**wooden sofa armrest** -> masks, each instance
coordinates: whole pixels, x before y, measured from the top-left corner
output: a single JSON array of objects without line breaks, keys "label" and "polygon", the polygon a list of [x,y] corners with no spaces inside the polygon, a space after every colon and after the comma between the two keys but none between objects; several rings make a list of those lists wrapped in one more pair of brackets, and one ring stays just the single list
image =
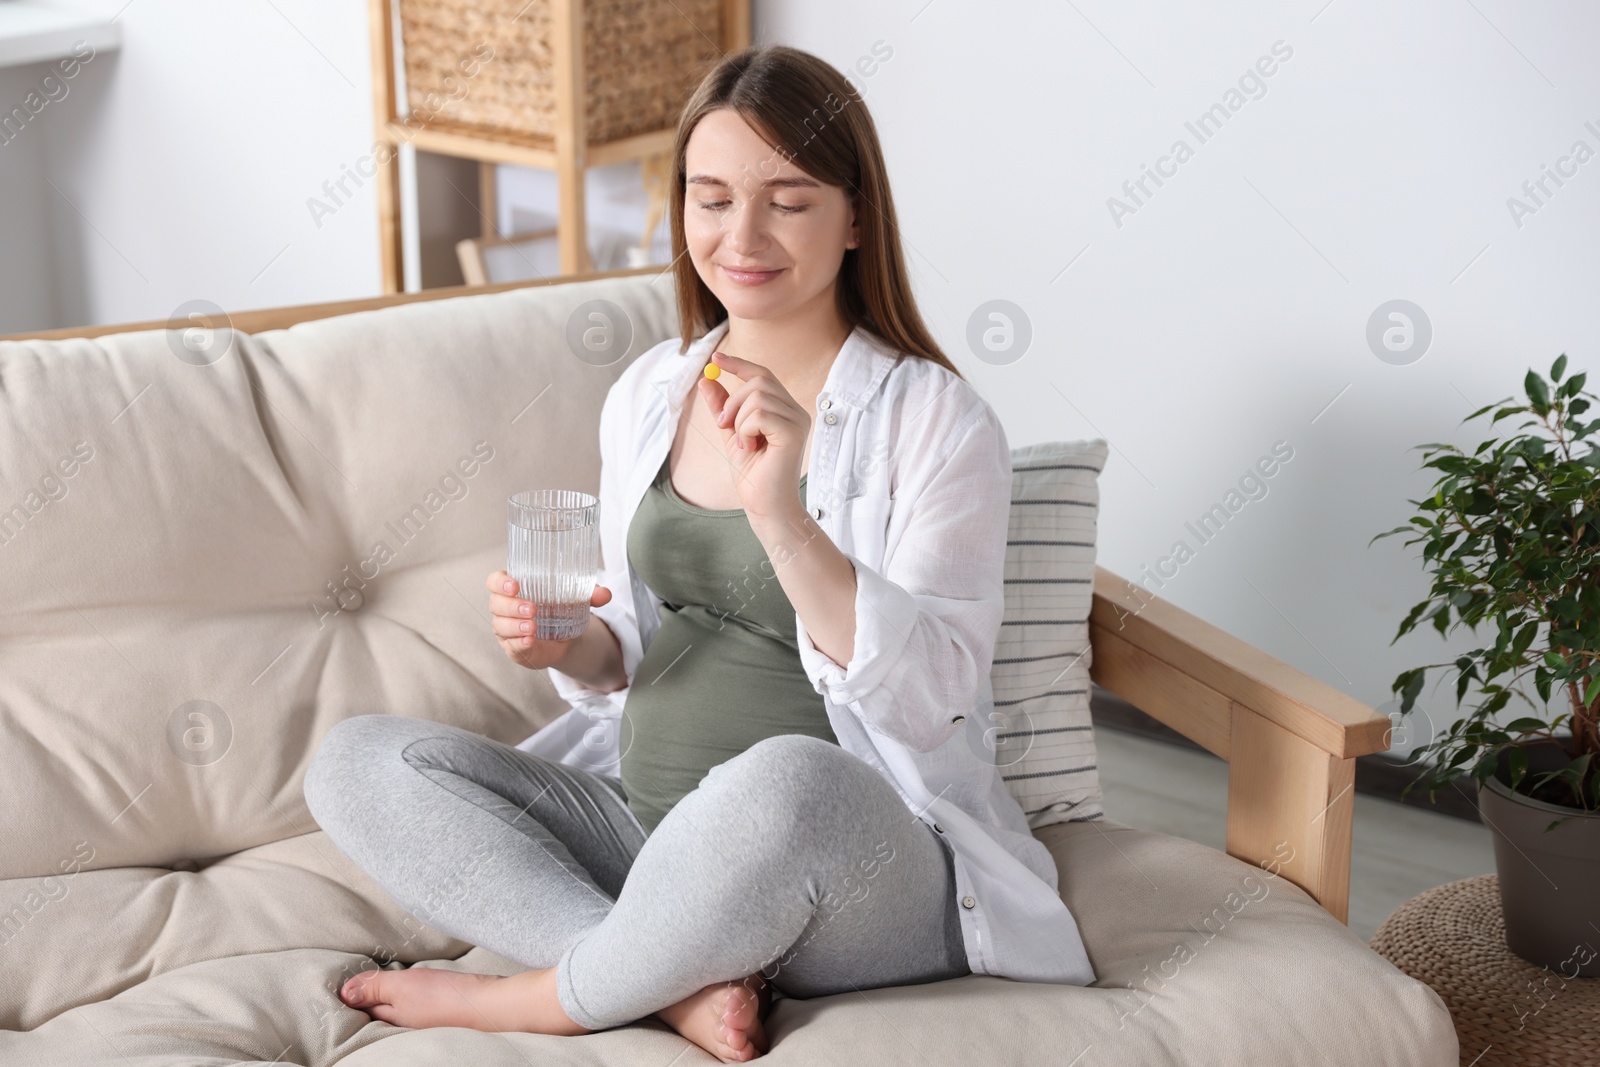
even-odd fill
[{"label": "wooden sofa armrest", "polygon": [[1275,871],[1301,887],[1339,920],[1347,922],[1355,757],[1388,749],[1391,721],[1355,699],[1207,623],[1104,568],[1097,568],[1090,620],[1091,678],[1098,684],[1229,762],[1226,846],[1228,854]]}]

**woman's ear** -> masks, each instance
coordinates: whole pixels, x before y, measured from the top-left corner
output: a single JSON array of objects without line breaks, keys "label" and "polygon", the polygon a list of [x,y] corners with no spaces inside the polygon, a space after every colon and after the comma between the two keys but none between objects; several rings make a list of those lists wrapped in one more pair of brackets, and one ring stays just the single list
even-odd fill
[{"label": "woman's ear", "polygon": [[859,247],[860,243],[859,197],[853,195],[850,199],[851,217],[851,222],[846,244],[846,249],[855,249]]}]

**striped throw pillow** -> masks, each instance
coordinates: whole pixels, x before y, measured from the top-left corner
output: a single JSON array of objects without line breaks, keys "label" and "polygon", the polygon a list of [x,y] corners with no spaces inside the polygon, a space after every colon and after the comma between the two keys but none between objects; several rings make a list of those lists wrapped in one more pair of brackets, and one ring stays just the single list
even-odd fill
[{"label": "striped throw pillow", "polygon": [[1091,660],[1088,627],[1094,577],[1099,475],[1108,456],[1105,440],[1035,444],[1012,450],[1013,480],[1005,572],[1006,606],[991,671],[995,710],[985,737],[1010,793],[1019,801],[1033,830],[1058,822],[1099,820],[1103,812],[1089,702]]}]

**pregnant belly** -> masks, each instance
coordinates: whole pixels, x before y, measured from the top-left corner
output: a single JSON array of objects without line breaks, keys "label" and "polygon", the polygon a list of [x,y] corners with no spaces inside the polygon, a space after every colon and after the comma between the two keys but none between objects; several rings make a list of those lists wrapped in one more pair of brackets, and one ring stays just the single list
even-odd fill
[{"label": "pregnant belly", "polygon": [[629,803],[648,830],[712,768],[772,735],[803,733],[837,743],[821,696],[806,676],[794,647],[710,613],[696,616],[692,607],[663,614],[663,623],[633,676],[620,726],[621,778]]}]

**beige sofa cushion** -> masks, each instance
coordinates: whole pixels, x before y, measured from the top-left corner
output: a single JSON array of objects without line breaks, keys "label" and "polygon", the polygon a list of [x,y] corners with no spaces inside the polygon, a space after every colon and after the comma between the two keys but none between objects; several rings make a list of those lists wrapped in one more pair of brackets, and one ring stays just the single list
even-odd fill
[{"label": "beige sofa cushion", "polygon": [[[350,315],[252,336],[237,333],[233,350],[207,367],[177,359],[162,331],[61,342],[0,343],[0,510],[25,497],[79,441],[91,451],[59,496],[13,527],[0,552],[0,807],[8,818],[0,878],[57,874],[85,847],[99,868],[221,856],[311,829],[301,790],[304,770],[320,738],[337,719],[368,711],[439,718],[515,744],[565,707],[543,674],[512,665],[490,636],[485,576],[505,563],[506,498],[515,490],[546,485],[598,487],[598,410],[624,363],[598,368],[567,350],[567,317],[587,299],[612,299],[631,316],[635,352],[677,333],[671,282],[642,278],[508,292]],[[493,457],[465,477],[458,465],[481,441]],[[342,608],[328,591],[354,574]],[[372,551],[381,541],[393,553],[386,563]]]},{"label": "beige sofa cushion", "polygon": [[[632,322],[635,351],[675,334],[670,283],[645,276],[394,307],[247,337],[209,367],[178,360],[161,332],[53,343],[0,343],[0,509],[24,509],[0,535],[0,804],[6,823],[0,874],[0,1064],[135,1062],[329,1064],[613,1064],[710,1062],[665,1028],[647,1023],[576,1039],[455,1030],[401,1031],[343,1007],[333,994],[340,979],[377,961],[512,972],[516,966],[422,926],[399,910],[313,826],[301,795],[304,770],[321,737],[339,718],[374,711],[438,718],[514,744],[564,708],[543,676],[511,665],[489,636],[483,577],[504,561],[505,496],[536,485],[596,486],[598,408],[624,363],[599,368],[566,348],[566,322],[585,300],[612,300]],[[1295,888],[1278,879],[1204,939],[1205,918],[1248,894],[1246,865],[1197,844],[1100,821],[1042,828],[1101,982],[1090,988],[1024,984],[985,976],[777,1005],[771,1063],[1067,1063],[1093,1045],[1080,1063],[1454,1064],[1457,1044],[1439,998],[1386,963]],[[359,570],[379,540],[393,552],[338,602],[324,588]],[[404,540],[389,529],[409,512],[417,525]]]},{"label": "beige sofa cushion", "polygon": [[[1448,1014],[1433,991],[1395,970],[1293,885],[1196,843],[1103,821],[1049,826],[1037,832],[1055,857],[1065,899],[1077,917],[1100,981],[1090,988],[1023,983],[985,976],[775,1004],[770,1064],[1067,1064],[1086,1051],[1079,1064],[1359,1064],[1365,1067],[1454,1067],[1459,1052]],[[448,1030],[407,1031],[339,1004],[334,992],[342,978],[384,960],[510,975],[519,965],[428,931],[383,900],[382,892],[318,833],[251,849],[197,872],[83,871],[68,896],[41,913],[9,948],[9,959],[30,961],[0,970],[0,1026],[31,1031],[0,1034],[0,1061],[11,1067],[106,1063],[116,1054],[159,1062],[280,1062],[308,1067],[469,1063],[488,1067],[569,1064],[609,1067],[710,1061],[658,1023],[642,1023],[579,1038]],[[16,880],[0,884],[0,900],[18,898],[27,886]],[[105,915],[119,932],[107,937]]]}]

